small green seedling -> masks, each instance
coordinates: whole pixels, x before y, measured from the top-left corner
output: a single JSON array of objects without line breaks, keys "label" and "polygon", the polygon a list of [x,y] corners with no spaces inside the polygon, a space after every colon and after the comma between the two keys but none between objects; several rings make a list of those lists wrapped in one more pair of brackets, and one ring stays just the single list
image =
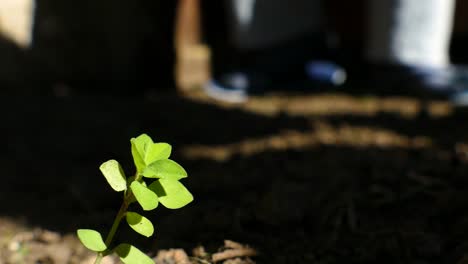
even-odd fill
[{"label": "small green seedling", "polygon": [[[154,228],[150,220],[136,212],[128,211],[129,205],[137,201],[144,211],[156,209],[159,203],[170,209],[178,209],[193,201],[193,196],[179,180],[188,176],[186,171],[177,163],[169,158],[173,147],[166,143],[155,143],[147,134],[143,134],[138,137],[131,139],[131,151],[136,169],[134,177],[126,177],[119,163],[115,160],[110,160],[100,165],[100,170],[111,187],[117,192],[123,192],[123,202],[119,211],[105,240],[98,231],[87,229],[77,229],[77,236],[85,247],[97,253],[95,264],[99,264],[104,256],[116,253],[125,264],[154,264],[153,260],[132,245],[124,243],[110,249],[112,241],[121,221],[125,218],[126,222],[133,230],[142,235],[148,237],[153,236]],[[149,185],[146,181],[154,179]]]}]

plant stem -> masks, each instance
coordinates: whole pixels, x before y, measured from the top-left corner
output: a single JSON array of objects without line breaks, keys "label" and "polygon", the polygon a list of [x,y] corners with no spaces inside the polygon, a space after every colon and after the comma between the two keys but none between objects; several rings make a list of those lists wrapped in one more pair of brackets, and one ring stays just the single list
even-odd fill
[{"label": "plant stem", "polygon": [[[127,211],[129,204],[130,197],[132,197],[132,193],[130,191],[125,197],[123,202],[115,218],[111,228],[105,240],[105,244],[108,248],[112,242],[113,239],[119,226],[121,221],[125,215]],[[98,254],[94,263],[95,264],[100,264],[102,259],[106,254],[107,250],[106,251],[98,253]]]},{"label": "plant stem", "polygon": [[100,264],[103,257],[103,254],[102,253],[98,253],[98,254],[95,260],[94,264]]},{"label": "plant stem", "polygon": [[115,219],[107,237],[105,241],[105,243],[107,247],[110,246],[118,227],[122,219],[125,215],[127,211],[128,205],[127,201],[125,199],[121,206],[117,215]]}]

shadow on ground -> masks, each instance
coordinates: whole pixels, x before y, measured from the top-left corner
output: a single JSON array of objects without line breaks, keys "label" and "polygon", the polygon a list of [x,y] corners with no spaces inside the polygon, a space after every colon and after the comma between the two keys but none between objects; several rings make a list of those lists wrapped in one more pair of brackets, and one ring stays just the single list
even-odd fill
[{"label": "shadow on ground", "polygon": [[[184,181],[195,197],[195,201],[184,209],[173,211],[159,209],[155,211],[156,241],[151,240],[151,248],[185,247],[192,248],[200,243],[212,248],[224,239],[233,239],[257,247],[262,254],[257,260],[261,263],[367,263],[453,263],[464,258],[468,248],[468,172],[466,142],[468,130],[462,116],[448,114],[444,116],[416,115],[409,117],[383,111],[370,114],[335,113],[331,105],[323,112],[291,111],[283,104],[276,104],[274,99],[262,101],[263,108],[275,110],[267,114],[248,107],[224,107],[170,95],[161,95],[156,98],[71,97],[67,98],[37,97],[2,97],[0,105],[3,126],[0,132],[4,147],[0,149],[0,163],[3,173],[0,187],[1,215],[24,221],[31,225],[66,233],[81,227],[89,227],[106,230],[119,205],[119,196],[111,192],[98,169],[101,163],[112,158],[120,160],[129,175],[131,170],[129,139],[144,132],[158,140],[171,143],[175,151],[174,158],[189,171],[189,178]],[[307,105],[312,102],[307,98],[298,103]],[[132,232],[122,231],[119,240]],[[379,106],[380,98],[373,98]]]}]

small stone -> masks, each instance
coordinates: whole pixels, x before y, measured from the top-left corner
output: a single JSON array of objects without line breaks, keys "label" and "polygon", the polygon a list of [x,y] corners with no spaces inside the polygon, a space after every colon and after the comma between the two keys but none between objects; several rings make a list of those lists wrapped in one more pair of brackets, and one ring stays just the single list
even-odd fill
[{"label": "small stone", "polygon": [[154,259],[156,263],[157,264],[170,264],[168,263],[175,264],[191,264],[191,263],[186,253],[183,249],[171,249],[167,250],[163,250],[159,251],[157,256]]},{"label": "small stone", "polygon": [[18,251],[21,247],[21,243],[18,241],[13,241],[9,243],[8,248],[10,251],[14,252]]},{"label": "small stone", "polygon": [[[118,263],[118,259],[117,261],[116,257],[110,255],[105,257],[104,257],[101,262],[101,264],[116,264]],[[95,262],[96,256],[90,256],[81,262],[79,263],[82,264],[93,264]]]},{"label": "small stone", "polygon": [[42,230],[38,235],[38,240],[42,242],[51,243],[59,242],[61,238],[60,234],[58,234],[58,233],[46,230]]}]

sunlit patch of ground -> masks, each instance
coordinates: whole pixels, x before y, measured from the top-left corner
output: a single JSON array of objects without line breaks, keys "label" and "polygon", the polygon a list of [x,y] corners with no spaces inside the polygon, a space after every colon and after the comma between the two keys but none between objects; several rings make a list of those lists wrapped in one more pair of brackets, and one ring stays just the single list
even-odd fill
[{"label": "sunlit patch of ground", "polygon": [[310,119],[310,128],[306,130],[284,130],[277,134],[264,135],[264,137],[247,139],[237,142],[215,146],[211,145],[197,145],[185,146],[182,152],[186,157],[191,159],[204,158],[219,160],[225,160],[235,155],[243,155],[247,156],[273,150],[282,151],[294,149],[303,149],[323,145],[388,148],[396,147],[401,148],[422,148],[431,146],[431,139],[425,135],[410,136],[399,133],[391,129],[372,126],[362,126],[345,123],[334,125],[327,121],[327,117],[342,116],[361,116],[370,117],[382,114],[394,115],[399,118],[411,120],[424,113],[433,118],[447,117],[453,113],[453,108],[449,103],[442,101],[430,101],[424,103],[416,98],[400,97],[356,96],[341,94],[301,95],[269,95],[262,97],[251,97],[247,102],[238,104],[223,103],[209,98],[200,91],[193,91],[185,96],[195,101],[216,105],[223,109],[237,109],[261,115],[272,116],[285,115],[291,117],[304,117]]},{"label": "sunlit patch of ground", "polygon": [[261,97],[258,96],[249,98],[245,103],[235,104],[225,103],[214,100],[208,97],[201,90],[194,90],[185,95],[195,101],[200,102],[214,104],[224,108],[231,109],[235,108],[240,109],[258,114],[269,115],[269,116],[281,113],[285,113],[292,116],[322,116],[345,115],[374,116],[383,113],[393,114],[410,119],[416,117],[423,111],[434,117],[442,117],[450,115],[453,111],[453,107],[448,102],[435,100],[424,102],[415,98],[403,97],[354,96],[345,94],[334,93],[315,95],[290,95],[272,94]]},{"label": "sunlit patch of ground", "polygon": [[305,131],[284,131],[278,134],[272,135],[267,135],[261,138],[248,139],[233,143],[214,146],[206,146],[200,145],[186,146],[182,151],[183,155],[191,159],[213,159],[221,161],[226,160],[235,155],[250,156],[264,152],[275,151],[302,150],[324,145],[345,146],[349,146],[361,148],[369,147],[388,148],[423,148],[431,146],[431,141],[429,137],[421,136],[409,137],[392,131],[387,129],[346,125],[335,127],[325,122],[316,122],[313,129]]},{"label": "sunlit patch of ground", "polygon": [[[5,185],[0,198],[19,193],[13,188],[25,188],[18,202],[23,207],[8,206],[9,210],[18,214],[0,218],[0,264],[19,263],[64,263],[77,264],[92,263],[93,255],[80,245],[72,229],[86,221],[94,226],[107,223],[114,213],[111,203],[115,197],[109,196],[100,189],[105,183],[100,177],[98,167],[104,158],[129,157],[127,142],[136,130],[175,140],[174,153],[189,172],[188,185],[194,188],[195,202],[185,210],[157,217],[161,224],[157,238],[148,242],[152,245],[148,252],[153,257],[181,259],[181,264],[188,258],[194,263],[211,263],[201,255],[193,259],[187,249],[195,247],[200,240],[220,246],[221,239],[234,239],[225,234],[236,234],[241,241],[267,251],[261,256],[226,262],[246,264],[261,258],[269,263],[325,263],[343,263],[343,259],[360,263],[379,256],[380,252],[399,257],[402,252],[415,259],[427,259],[443,251],[456,261],[463,258],[453,248],[466,246],[465,242],[458,242],[457,230],[466,228],[464,212],[466,177],[468,159],[467,128],[463,120],[454,118],[454,110],[447,102],[433,101],[426,104],[416,98],[365,96],[338,94],[306,95],[271,95],[253,98],[243,104],[224,104],[208,99],[202,92],[193,92],[182,99],[172,96],[151,99],[143,103],[126,99],[122,101],[53,101],[44,108],[42,103],[33,102],[30,109],[19,109],[17,114],[5,114],[8,125],[3,131],[3,137],[8,139],[7,149],[0,153]],[[156,248],[153,243],[184,244],[187,254],[176,251],[156,251],[167,247]],[[42,225],[53,225],[64,221],[65,228],[55,233]],[[453,219],[451,212],[459,212],[459,221],[452,226]],[[33,182],[27,186],[21,177]],[[395,261],[394,263],[416,263],[411,261]],[[444,245],[449,239],[454,246]],[[107,263],[118,263],[114,258]]]}]

